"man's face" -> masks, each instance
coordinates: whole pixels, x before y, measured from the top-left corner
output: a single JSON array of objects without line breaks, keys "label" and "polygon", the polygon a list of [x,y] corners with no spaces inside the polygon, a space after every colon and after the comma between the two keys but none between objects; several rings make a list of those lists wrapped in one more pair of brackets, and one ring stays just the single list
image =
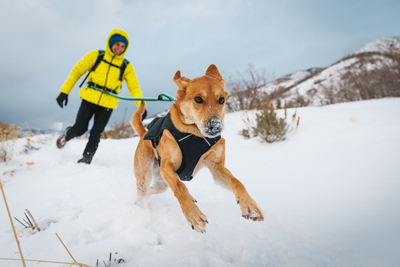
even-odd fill
[{"label": "man's face", "polygon": [[113,53],[117,56],[122,54],[124,51],[126,47],[125,43],[121,42],[116,42],[112,45],[111,49]]}]

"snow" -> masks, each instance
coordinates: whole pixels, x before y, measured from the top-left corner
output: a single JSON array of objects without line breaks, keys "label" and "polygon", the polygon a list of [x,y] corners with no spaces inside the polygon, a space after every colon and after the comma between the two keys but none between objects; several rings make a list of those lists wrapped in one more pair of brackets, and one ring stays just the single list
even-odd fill
[{"label": "snow", "polygon": [[262,92],[266,93],[270,93],[275,91],[279,89],[280,87],[287,88],[293,85],[297,82],[309,76],[310,76],[311,72],[309,71],[299,71],[292,74],[285,76],[270,83],[261,88]]},{"label": "snow", "polygon": [[[63,150],[56,149],[54,134],[33,137],[33,145],[41,149],[17,155],[10,163],[0,163],[1,178],[12,216],[23,220],[25,209],[29,209],[43,231],[29,231],[14,220],[25,259],[73,262],[55,234],[57,233],[77,261],[91,266],[108,261],[109,254],[113,252],[113,259],[123,258],[126,262],[119,264],[113,261],[112,266],[353,266],[397,266],[400,259],[400,164],[400,98],[392,98],[339,104],[321,107],[308,107],[296,109],[301,123],[296,132],[292,132],[286,141],[267,144],[254,139],[246,140],[236,133],[244,127],[241,112],[226,114],[224,136],[227,141],[226,152],[226,166],[246,187],[249,193],[264,210],[265,222],[248,221],[242,218],[233,194],[215,185],[208,170],[204,169],[190,182],[185,182],[200,209],[208,217],[207,234],[201,235],[189,227],[171,190],[151,197],[146,208],[135,207],[136,187],[133,171],[133,157],[138,138],[119,140],[102,140],[98,151],[91,165],[76,164],[87,141],[83,139],[71,140]],[[13,236],[5,205],[0,203],[0,258],[18,258],[18,249]],[[21,266],[21,262],[0,260],[0,266]],[[54,264],[27,262],[27,266],[63,266]],[[16,145],[20,151],[26,140],[20,138]],[[289,116],[296,110],[290,109]],[[34,162],[34,166],[25,163]]]},{"label": "snow", "polygon": [[297,81],[301,80],[305,78],[310,75],[310,72],[308,71],[299,71],[295,73],[294,73],[289,76],[290,78],[291,79]]},{"label": "snow", "polygon": [[[293,87],[290,91],[293,92],[297,92],[308,100],[309,97],[311,101],[310,105],[317,106],[322,106],[326,101],[323,91],[324,88],[328,89],[334,88],[342,81],[341,76],[346,72],[348,68],[356,63],[359,60],[355,58],[351,58],[346,60],[340,61],[334,64],[318,73],[306,80]],[[308,96],[308,91],[312,89],[319,91],[316,95],[316,97],[312,97]],[[286,93],[287,95],[286,99],[290,99],[296,96]]]},{"label": "snow", "polygon": [[385,38],[374,41],[367,44],[355,52],[355,54],[370,52],[379,52],[381,53],[399,51],[400,47],[400,38],[398,37],[391,37],[389,38]]}]

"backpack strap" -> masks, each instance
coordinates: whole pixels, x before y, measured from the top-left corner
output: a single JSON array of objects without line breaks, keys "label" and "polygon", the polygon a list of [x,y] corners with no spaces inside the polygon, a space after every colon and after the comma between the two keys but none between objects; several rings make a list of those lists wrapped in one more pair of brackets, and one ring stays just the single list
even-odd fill
[{"label": "backpack strap", "polygon": [[105,51],[103,50],[99,50],[99,53],[95,63],[91,70],[91,71],[95,71],[98,66],[103,59],[105,54]]},{"label": "backpack strap", "polygon": [[97,58],[93,66],[86,76],[82,82],[79,87],[83,87],[82,86],[85,82],[91,72],[96,70],[96,69],[102,60],[103,60],[105,52],[104,50],[99,50],[99,53]]},{"label": "backpack strap", "polygon": [[128,64],[129,64],[131,63],[127,60],[125,58],[121,66],[120,67],[120,73],[119,80],[122,82],[123,75]]},{"label": "backpack strap", "polygon": [[[79,87],[82,87],[83,83],[84,84],[88,77],[91,72],[96,70],[96,69],[99,65],[101,61],[103,61],[104,56],[105,52],[104,50],[99,50],[99,53],[94,65],[93,66],[84,79]],[[119,67],[108,62],[104,60],[107,63],[120,69],[120,72],[119,79],[122,83],[122,79],[126,68],[130,63],[128,60],[124,59],[123,63]]]}]

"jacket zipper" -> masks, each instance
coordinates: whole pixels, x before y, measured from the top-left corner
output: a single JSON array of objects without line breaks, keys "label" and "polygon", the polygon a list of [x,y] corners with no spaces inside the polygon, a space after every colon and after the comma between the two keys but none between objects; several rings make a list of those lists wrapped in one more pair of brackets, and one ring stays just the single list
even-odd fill
[{"label": "jacket zipper", "polygon": [[[115,56],[116,55],[114,55],[111,60],[110,65],[109,63],[109,67],[107,71],[105,83],[104,88],[107,88],[106,84],[107,85],[108,76],[111,66],[112,63]],[[99,104],[101,100],[102,96],[104,93],[102,92],[98,101],[97,105],[99,105]]]}]

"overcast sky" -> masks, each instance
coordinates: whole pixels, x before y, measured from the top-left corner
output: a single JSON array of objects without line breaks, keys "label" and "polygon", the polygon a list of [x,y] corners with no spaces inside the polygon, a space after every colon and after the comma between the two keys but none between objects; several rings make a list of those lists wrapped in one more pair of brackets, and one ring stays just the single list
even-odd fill
[{"label": "overcast sky", "polygon": [[[55,122],[63,122],[63,128],[73,124],[80,104],[78,82],[70,94],[68,106],[62,109],[55,103],[60,88],[74,66],[87,52],[105,48],[107,35],[115,28],[126,30],[130,38],[130,47],[125,56],[134,66],[144,96],[152,97],[162,93],[175,94],[177,89],[171,78],[179,69],[185,77],[192,78],[203,75],[209,64],[216,64],[225,79],[232,78],[239,72],[243,73],[251,63],[258,69],[265,69],[271,79],[312,67],[326,67],[370,42],[387,37],[400,36],[400,0],[394,0],[242,0],[208,0],[204,1],[176,0],[163,1],[147,0],[90,1],[76,0],[63,1],[45,0],[0,0],[0,32],[1,38],[0,61],[0,120],[25,127],[26,123],[32,128],[49,129]],[[136,108],[133,102],[120,100],[119,105],[111,117],[111,121],[122,121],[126,110],[126,123]],[[148,102],[149,115],[169,108],[170,102]],[[130,96],[124,83],[121,95]]]}]

